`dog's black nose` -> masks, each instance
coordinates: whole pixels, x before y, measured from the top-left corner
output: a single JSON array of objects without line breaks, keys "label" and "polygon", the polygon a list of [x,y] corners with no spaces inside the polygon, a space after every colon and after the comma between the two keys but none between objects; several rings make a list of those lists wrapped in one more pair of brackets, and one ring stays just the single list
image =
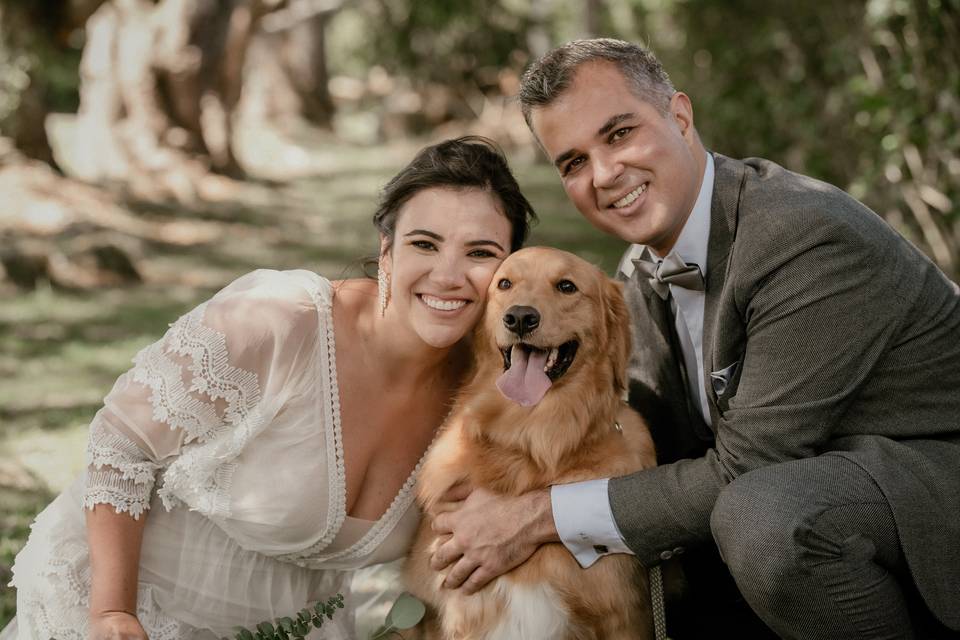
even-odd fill
[{"label": "dog's black nose", "polygon": [[521,337],[537,328],[540,322],[540,314],[535,308],[527,306],[518,306],[516,305],[509,308],[503,316],[503,321],[504,325],[507,329]]}]

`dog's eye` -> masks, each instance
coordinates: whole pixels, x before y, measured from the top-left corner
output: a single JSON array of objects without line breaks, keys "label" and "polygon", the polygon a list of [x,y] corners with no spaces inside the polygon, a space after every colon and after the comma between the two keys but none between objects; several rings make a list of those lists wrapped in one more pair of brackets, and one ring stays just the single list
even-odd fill
[{"label": "dog's eye", "polygon": [[510,289],[513,283],[508,279],[504,278],[499,281],[497,285],[499,289],[504,290]]},{"label": "dog's eye", "polygon": [[577,292],[578,290],[576,286],[572,281],[568,280],[562,280],[557,283],[556,287],[559,292],[566,294],[571,294]]}]

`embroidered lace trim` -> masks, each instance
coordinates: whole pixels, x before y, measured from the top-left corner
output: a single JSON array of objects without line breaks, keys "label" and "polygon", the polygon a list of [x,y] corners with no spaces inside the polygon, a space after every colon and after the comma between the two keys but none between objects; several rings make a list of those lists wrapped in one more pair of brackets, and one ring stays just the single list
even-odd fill
[{"label": "embroidered lace trim", "polygon": [[[16,567],[12,584],[17,587],[18,605],[17,617],[18,629],[21,637],[42,638],[55,638],[59,640],[87,640],[88,612],[91,574],[85,538],[74,534],[52,513],[42,513],[31,526],[31,535],[27,545],[21,553],[29,555],[23,562],[34,570],[24,583],[18,583]],[[137,615],[150,640],[180,640],[191,635],[193,628],[164,614],[156,604],[151,585],[140,584],[138,588]],[[17,564],[22,562],[18,555]]]},{"label": "embroidered lace trim", "polygon": [[[336,346],[332,310],[332,297],[330,282],[318,277],[319,285],[311,288],[311,296],[318,311],[322,338],[317,341],[320,387],[328,392],[325,403],[318,395],[318,400],[323,408],[324,433],[326,440],[327,466],[329,483],[328,492],[328,509],[325,531],[315,543],[298,552],[279,555],[277,559],[307,567],[307,560],[315,557],[332,542],[342,525],[346,514],[346,486],[341,429],[340,400],[336,366]],[[336,473],[330,474],[329,469],[334,469]]]},{"label": "embroidered lace trim", "polygon": [[87,449],[88,470],[82,506],[91,510],[96,504],[110,504],[118,513],[127,512],[136,519],[150,507],[150,499],[157,471],[162,467],[143,458],[143,454],[135,443],[123,436],[110,433],[105,428],[99,412],[91,423]]},{"label": "embroidered lace trim", "polygon": [[[230,366],[225,335],[201,322],[209,302],[200,305],[173,324],[165,339],[141,351],[135,359],[134,380],[150,388],[154,420],[186,431],[185,446],[180,455],[164,472],[162,488],[158,492],[168,510],[184,501],[209,516],[229,516],[229,490],[235,465],[232,461],[251,437],[261,429],[262,418],[256,408],[261,398],[257,373]],[[167,354],[189,358],[190,386],[185,386],[182,366]],[[213,402],[223,398],[226,407],[221,418]],[[235,428],[228,437],[221,438],[231,427]]]},{"label": "embroidered lace trim", "polygon": [[139,484],[130,479],[126,479],[118,472],[112,469],[94,470],[87,471],[87,486],[84,493],[83,500],[84,508],[91,509],[97,504],[108,504],[114,507],[117,513],[127,512],[137,520],[144,511],[149,510],[153,482],[146,484]]}]

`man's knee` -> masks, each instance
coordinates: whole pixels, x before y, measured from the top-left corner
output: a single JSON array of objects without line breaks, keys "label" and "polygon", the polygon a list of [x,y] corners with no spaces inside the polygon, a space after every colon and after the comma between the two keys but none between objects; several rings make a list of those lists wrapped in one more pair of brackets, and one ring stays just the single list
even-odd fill
[{"label": "man's knee", "polygon": [[764,590],[775,589],[778,582],[795,570],[798,554],[798,541],[802,536],[798,528],[802,526],[798,518],[796,499],[788,489],[782,487],[782,478],[777,478],[776,473],[768,468],[747,473],[731,482],[721,491],[711,515],[711,530],[722,558],[739,584],[750,583],[758,586],[763,585]]}]

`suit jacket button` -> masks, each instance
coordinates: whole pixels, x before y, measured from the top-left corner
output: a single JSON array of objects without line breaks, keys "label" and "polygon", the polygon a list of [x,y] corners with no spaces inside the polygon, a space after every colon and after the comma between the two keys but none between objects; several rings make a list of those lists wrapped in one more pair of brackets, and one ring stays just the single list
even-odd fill
[{"label": "suit jacket button", "polygon": [[664,550],[659,555],[660,559],[665,561],[671,559],[673,556],[673,552],[669,550]]},{"label": "suit jacket button", "polygon": [[594,545],[593,548],[596,553],[600,555],[606,554],[610,551],[606,545]]}]

